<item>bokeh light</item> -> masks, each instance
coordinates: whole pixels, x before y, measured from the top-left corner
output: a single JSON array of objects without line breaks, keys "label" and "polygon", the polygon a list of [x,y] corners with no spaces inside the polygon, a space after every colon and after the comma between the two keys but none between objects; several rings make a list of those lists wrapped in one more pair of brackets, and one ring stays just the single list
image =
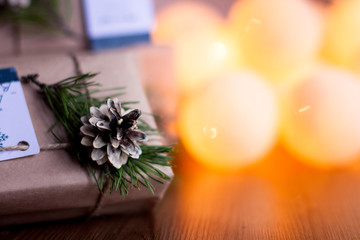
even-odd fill
[{"label": "bokeh light", "polygon": [[312,60],[319,50],[322,36],[322,19],[320,13],[312,5],[310,1],[296,0],[245,0],[235,2],[229,14],[229,24],[232,29],[234,35],[243,50],[244,57],[246,65],[254,69],[265,76],[271,81],[277,83],[289,80],[295,74],[300,71]]},{"label": "bokeh light", "polygon": [[329,10],[327,18],[326,31],[324,43],[323,54],[325,58],[334,63],[342,66],[349,67],[360,58],[360,1],[356,0],[345,0],[343,1],[334,1],[334,3]]},{"label": "bokeh light", "polygon": [[343,166],[357,160],[360,153],[360,80],[353,74],[347,71],[334,68],[330,66],[321,66],[315,70],[301,83],[288,93],[284,99],[283,120],[282,125],[284,142],[289,149],[302,160],[308,163],[326,167],[331,166]]},{"label": "bokeh light", "polygon": [[154,30],[152,36],[156,44],[167,44],[173,47],[175,62],[175,69],[179,87],[183,95],[190,95],[205,85],[209,79],[235,66],[239,58],[237,47],[229,36],[229,32],[225,28],[225,22],[223,18],[216,10],[201,2],[181,1],[173,4],[159,12],[157,19],[157,26]]},{"label": "bokeh light", "polygon": [[[161,10],[157,18],[157,27],[153,34],[155,44],[167,44],[173,48],[175,65],[180,94],[179,100],[181,107],[178,114],[179,135],[186,148],[197,160],[205,165],[220,169],[238,169],[259,161],[272,149],[279,133],[282,137],[279,143],[301,161],[313,166],[331,167],[336,166],[345,166],[359,159],[360,145],[359,115],[358,110],[360,100],[359,77],[360,72],[360,0],[333,1],[325,4],[314,0],[237,0],[229,9],[227,16],[222,16],[212,7],[204,2],[179,1],[168,5]],[[326,66],[319,67],[319,62],[326,62]],[[280,124],[279,131],[277,119],[281,119]],[[349,70],[338,69],[339,65]]]},{"label": "bokeh light", "polygon": [[182,107],[179,122],[179,128],[183,143],[190,153],[194,155],[196,159],[205,164],[212,167],[224,169],[237,169],[258,161],[266,155],[276,141],[278,117],[278,111],[274,93],[269,85],[260,77],[252,72],[244,71],[240,71],[235,73],[230,73],[216,78],[200,93],[187,100]]},{"label": "bokeh light", "polygon": [[223,24],[223,19],[217,11],[217,10],[204,3],[196,1],[188,1],[176,1],[163,8],[156,16],[156,22],[154,31],[152,33],[152,39],[155,44],[172,44],[175,40],[184,35],[188,35],[197,34],[199,31],[204,32],[212,32]]}]

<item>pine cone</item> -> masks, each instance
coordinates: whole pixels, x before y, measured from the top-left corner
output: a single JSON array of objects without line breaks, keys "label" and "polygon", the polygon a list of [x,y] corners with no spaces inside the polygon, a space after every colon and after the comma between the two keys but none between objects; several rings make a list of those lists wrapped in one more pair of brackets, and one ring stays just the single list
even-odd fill
[{"label": "pine cone", "polygon": [[118,169],[123,165],[126,164],[129,156],[136,159],[140,156],[142,152],[138,142],[146,141],[147,137],[145,133],[137,129],[137,119],[141,116],[141,111],[137,109],[131,109],[126,111],[122,108],[118,98],[107,99],[107,105],[103,104],[98,108],[93,106],[89,108],[91,117],[86,116],[80,117],[84,125],[80,129],[83,136],[81,144],[85,146],[91,147],[91,159],[97,162],[97,164],[101,165],[109,161],[111,165]]}]

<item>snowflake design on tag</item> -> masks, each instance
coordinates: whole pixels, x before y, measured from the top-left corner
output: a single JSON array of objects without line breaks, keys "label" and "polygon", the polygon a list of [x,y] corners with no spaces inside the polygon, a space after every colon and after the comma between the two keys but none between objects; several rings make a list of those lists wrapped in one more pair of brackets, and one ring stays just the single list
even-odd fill
[{"label": "snowflake design on tag", "polygon": [[8,139],[8,135],[4,134],[5,133],[0,132],[0,147],[3,147],[3,142],[4,142]]}]

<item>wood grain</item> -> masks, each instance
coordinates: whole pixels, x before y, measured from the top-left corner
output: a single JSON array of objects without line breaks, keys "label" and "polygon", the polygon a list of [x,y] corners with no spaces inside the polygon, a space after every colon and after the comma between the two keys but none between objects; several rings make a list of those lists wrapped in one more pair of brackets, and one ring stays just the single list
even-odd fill
[{"label": "wood grain", "polygon": [[194,162],[184,151],[180,150],[181,155],[176,157],[176,176],[164,198],[156,207],[153,212],[134,215],[111,216],[99,218],[88,221],[77,220],[31,225],[9,227],[0,229],[0,239],[135,239],[286,239],[360,239],[360,166],[337,170],[320,170],[305,166],[299,163],[279,147],[271,153],[269,157],[257,165],[239,172],[229,173],[221,173],[205,169]]},{"label": "wood grain", "polygon": [[[155,232],[158,239],[360,239],[360,175],[356,166],[347,169],[335,170],[322,170],[310,168],[297,162],[283,150],[278,148],[263,162],[246,171],[230,174],[223,174],[206,171],[196,170],[180,177],[174,182],[165,199],[158,207],[155,212],[156,219]],[[189,165],[187,169],[189,173]]]}]

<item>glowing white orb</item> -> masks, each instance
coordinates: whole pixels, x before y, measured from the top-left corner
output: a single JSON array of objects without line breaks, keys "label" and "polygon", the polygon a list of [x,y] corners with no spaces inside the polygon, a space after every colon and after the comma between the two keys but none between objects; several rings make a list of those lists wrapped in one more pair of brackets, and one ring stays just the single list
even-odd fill
[{"label": "glowing white orb", "polygon": [[360,152],[360,82],[358,78],[349,72],[329,67],[322,66],[316,70],[301,83],[292,90],[284,100],[282,131],[282,135],[284,142],[290,150],[301,159],[312,164],[324,166],[338,166],[345,165],[357,160]]},{"label": "glowing white orb", "polygon": [[178,121],[181,139],[187,150],[199,161],[208,166],[223,169],[237,169],[254,163],[262,159],[271,149],[276,140],[277,132],[277,124],[278,116],[277,105],[273,91],[269,86],[262,78],[251,72],[242,71],[221,76],[215,79],[202,91],[190,99],[183,105],[179,114],[179,121]]}]

